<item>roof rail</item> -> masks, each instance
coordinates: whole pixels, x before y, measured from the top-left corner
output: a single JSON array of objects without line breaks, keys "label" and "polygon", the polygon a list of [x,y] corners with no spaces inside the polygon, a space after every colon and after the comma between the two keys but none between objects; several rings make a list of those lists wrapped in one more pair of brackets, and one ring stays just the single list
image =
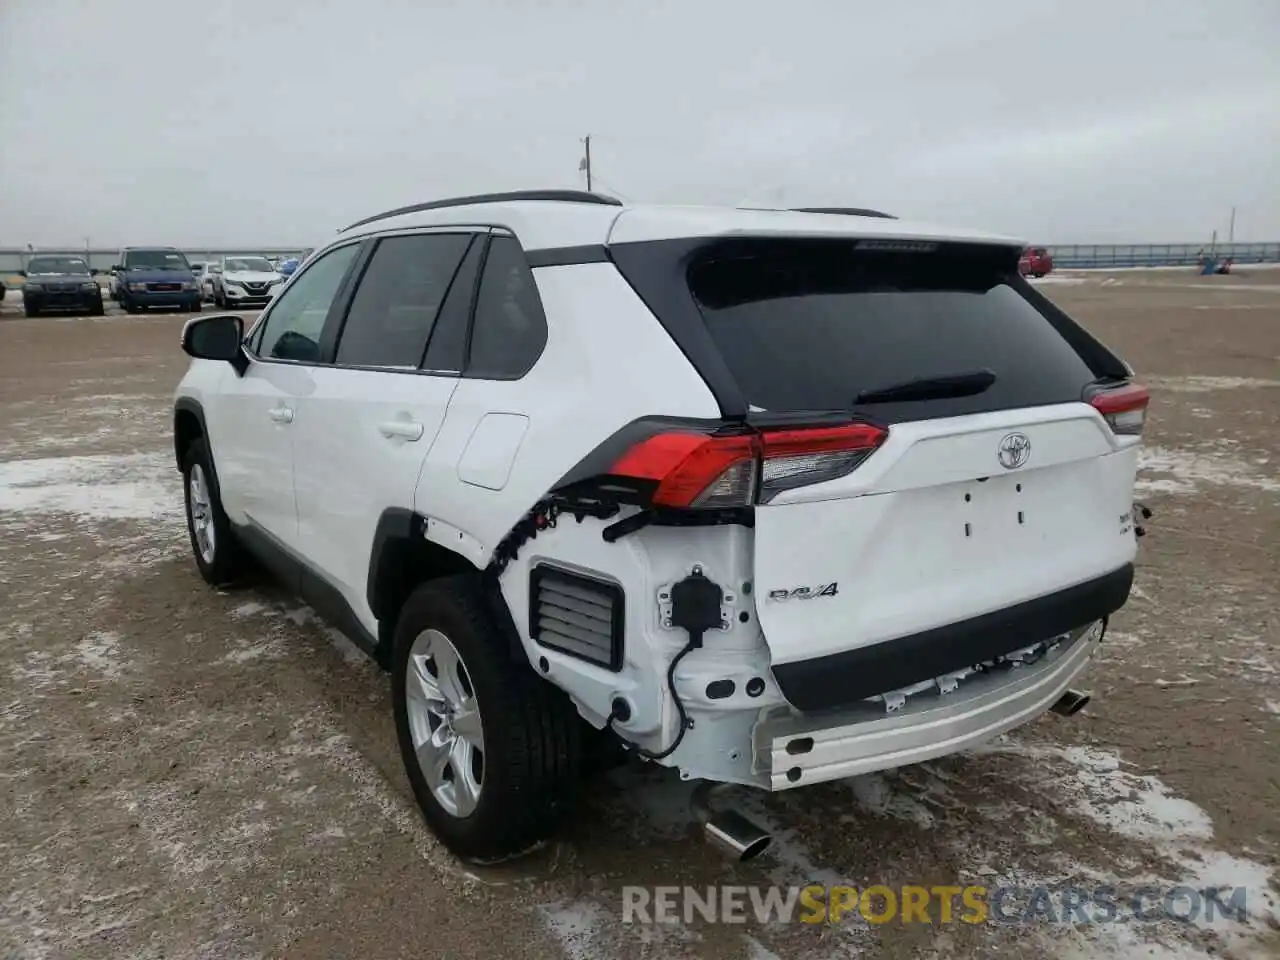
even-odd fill
[{"label": "roof rail", "polygon": [[435,209],[491,203],[523,201],[547,201],[569,203],[584,203],[615,206],[623,206],[622,202],[612,197],[594,192],[560,189],[504,192],[443,199],[404,206],[362,219],[343,228],[342,232],[380,220],[402,215]]},{"label": "roof rail", "polygon": [[896,216],[875,210],[863,208],[823,207],[807,207],[805,208],[795,208],[795,212],[817,213],[858,216],[888,219],[898,219]]}]

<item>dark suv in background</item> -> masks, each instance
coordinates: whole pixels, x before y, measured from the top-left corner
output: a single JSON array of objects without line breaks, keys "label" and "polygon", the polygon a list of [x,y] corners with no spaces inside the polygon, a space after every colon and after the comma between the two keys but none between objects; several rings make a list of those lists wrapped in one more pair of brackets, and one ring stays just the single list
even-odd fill
[{"label": "dark suv in background", "polygon": [[47,311],[71,312],[101,315],[105,312],[102,291],[86,260],[81,257],[61,255],[57,256],[33,256],[20,274],[26,279],[22,291],[25,316],[32,317]]},{"label": "dark suv in background", "polygon": [[113,268],[112,294],[129,313],[136,313],[152,307],[165,307],[191,312],[200,312],[202,304],[202,291],[190,263],[182,252],[173,247],[127,247],[122,250],[118,262]]}]

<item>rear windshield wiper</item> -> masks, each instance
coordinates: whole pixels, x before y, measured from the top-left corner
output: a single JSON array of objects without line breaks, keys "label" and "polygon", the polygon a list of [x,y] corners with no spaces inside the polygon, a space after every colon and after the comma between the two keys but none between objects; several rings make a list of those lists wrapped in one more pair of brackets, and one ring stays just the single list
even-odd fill
[{"label": "rear windshield wiper", "polygon": [[854,405],[894,402],[905,402],[964,397],[979,394],[990,388],[996,381],[996,376],[991,370],[981,369],[949,375],[914,379],[860,392],[854,399]]}]

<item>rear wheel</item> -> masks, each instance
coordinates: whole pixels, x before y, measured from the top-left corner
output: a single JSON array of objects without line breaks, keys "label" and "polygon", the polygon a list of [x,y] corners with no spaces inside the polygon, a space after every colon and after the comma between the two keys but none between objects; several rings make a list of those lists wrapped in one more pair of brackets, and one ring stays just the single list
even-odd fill
[{"label": "rear wheel", "polygon": [[392,660],[393,706],[400,750],[414,794],[428,824],[451,851],[467,860],[493,861],[521,853],[551,835],[572,802],[579,780],[581,749],[579,717],[565,696],[512,657],[486,610],[476,579],[463,576],[434,581],[417,588],[404,605],[395,630]]},{"label": "rear wheel", "polygon": [[90,315],[95,316],[101,316],[105,314],[105,305],[100,298],[90,309]]}]

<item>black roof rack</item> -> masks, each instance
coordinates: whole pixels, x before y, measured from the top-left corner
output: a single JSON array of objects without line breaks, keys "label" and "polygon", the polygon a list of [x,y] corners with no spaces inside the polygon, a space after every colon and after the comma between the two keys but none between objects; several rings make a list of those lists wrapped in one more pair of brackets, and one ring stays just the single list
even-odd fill
[{"label": "black roof rack", "polygon": [[616,206],[623,206],[622,202],[612,197],[594,192],[560,189],[504,192],[443,199],[414,204],[387,211],[358,221],[344,228],[342,232],[376,221],[402,215],[435,209],[489,203],[523,201],[548,201],[570,203],[583,203]]},{"label": "black roof rack", "polygon": [[795,212],[818,213],[858,216],[888,219],[898,219],[896,216],[886,213],[870,209],[860,208],[828,207],[808,207],[804,208],[795,208]]}]

